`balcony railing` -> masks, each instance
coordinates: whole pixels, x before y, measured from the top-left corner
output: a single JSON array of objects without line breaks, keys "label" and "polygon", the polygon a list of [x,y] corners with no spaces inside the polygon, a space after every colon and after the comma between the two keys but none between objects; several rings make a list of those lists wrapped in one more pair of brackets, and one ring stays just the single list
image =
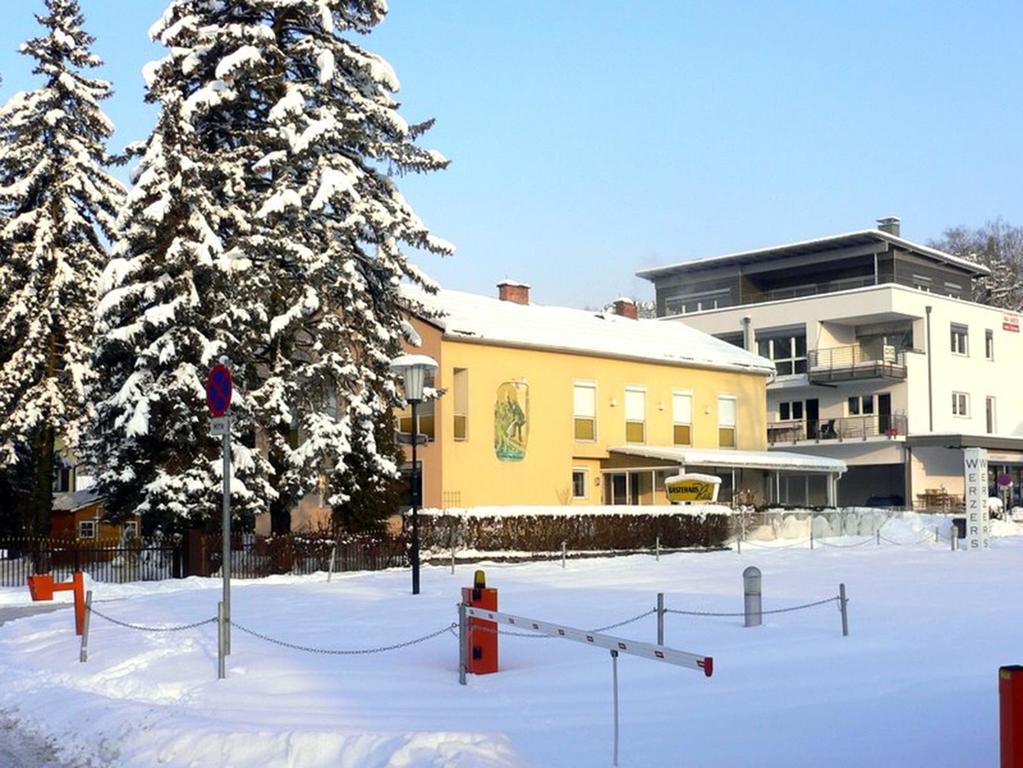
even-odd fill
[{"label": "balcony railing", "polygon": [[901,415],[873,415],[811,420],[772,422],[768,424],[768,444],[773,445],[808,441],[821,442],[880,439],[893,439],[907,434],[907,418]]},{"label": "balcony railing", "polygon": [[808,373],[810,382],[827,382],[882,378],[905,379],[906,373],[904,351],[889,345],[877,348],[866,348],[856,345],[839,347],[809,350],[807,355]]},{"label": "balcony railing", "polygon": [[741,304],[754,304],[780,300],[805,297],[838,292],[871,286],[875,284],[873,275],[863,277],[849,278],[791,287],[771,289],[750,295],[744,295]]}]

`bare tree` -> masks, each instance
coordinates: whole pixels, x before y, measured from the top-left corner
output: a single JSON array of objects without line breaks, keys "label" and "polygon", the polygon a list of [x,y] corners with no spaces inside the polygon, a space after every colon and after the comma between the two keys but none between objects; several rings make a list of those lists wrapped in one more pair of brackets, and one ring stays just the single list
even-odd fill
[{"label": "bare tree", "polygon": [[959,226],[946,229],[941,238],[928,242],[931,246],[946,252],[987,266],[991,271],[991,275],[976,282],[974,296],[977,301],[1016,311],[1023,311],[1023,227],[1013,226],[998,217],[977,228]]}]

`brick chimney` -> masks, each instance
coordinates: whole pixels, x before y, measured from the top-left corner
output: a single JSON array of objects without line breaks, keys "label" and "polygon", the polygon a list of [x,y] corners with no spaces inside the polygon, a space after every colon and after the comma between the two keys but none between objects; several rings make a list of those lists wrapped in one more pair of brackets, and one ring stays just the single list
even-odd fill
[{"label": "brick chimney", "polygon": [[529,305],[529,296],[530,286],[526,284],[506,279],[497,284],[500,300],[525,305]]},{"label": "brick chimney", "polygon": [[638,313],[636,305],[632,299],[625,297],[620,297],[613,302],[614,314],[634,320],[638,319]]},{"label": "brick chimney", "polygon": [[899,217],[889,216],[877,220],[879,230],[898,237],[900,236],[901,224],[901,220]]}]

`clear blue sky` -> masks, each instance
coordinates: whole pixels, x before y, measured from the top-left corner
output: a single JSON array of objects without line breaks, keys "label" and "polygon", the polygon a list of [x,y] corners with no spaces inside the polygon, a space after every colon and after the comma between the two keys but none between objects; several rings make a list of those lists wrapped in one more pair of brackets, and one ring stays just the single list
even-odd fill
[{"label": "clear blue sky", "polygon": [[[996,215],[1023,225],[1023,43],[1023,2],[923,0],[919,2],[749,2],[665,0],[523,0],[519,2],[391,0],[389,18],[362,44],[392,61],[402,82],[403,116],[413,121],[433,116],[439,121],[424,141],[454,161],[446,172],[401,181],[405,193],[437,234],[456,243],[459,252],[451,259],[420,258],[421,265],[447,287],[489,293],[502,276],[530,282],[537,302],[594,306],[623,293],[650,297],[650,285],[633,274],[644,267],[873,226],[877,216],[901,215],[904,236],[923,242],[955,224],[977,225]],[[145,34],[168,0],[80,0],[117,93],[106,108],[118,126],[115,148],[146,135],[155,113],[143,104],[140,68],[161,52]],[[31,16],[42,0],[6,0],[0,42],[1,97],[30,86],[28,62],[15,48],[37,29]]]}]

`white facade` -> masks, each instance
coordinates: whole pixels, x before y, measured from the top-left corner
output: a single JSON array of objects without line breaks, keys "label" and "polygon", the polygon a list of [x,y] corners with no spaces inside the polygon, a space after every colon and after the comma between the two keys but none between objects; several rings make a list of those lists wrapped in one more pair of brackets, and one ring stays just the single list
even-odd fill
[{"label": "white facade", "polygon": [[[840,482],[840,503],[864,503],[862,496],[905,496],[905,504],[927,502],[938,490],[959,498],[963,493],[962,451],[949,449],[967,435],[1002,450],[992,450],[993,472],[1023,469],[1023,443],[1008,438],[1023,438],[1023,399],[1017,395],[1023,364],[1023,339],[1019,317],[1000,309],[897,284],[883,284],[830,293],[698,311],[670,318],[714,335],[740,337],[748,348],[774,352],[780,368],[805,371],[777,377],[768,387],[769,438],[773,449],[804,451],[843,460],[850,466],[850,482]],[[777,347],[765,347],[764,341],[778,338]],[[798,343],[805,333],[805,348]]]}]

